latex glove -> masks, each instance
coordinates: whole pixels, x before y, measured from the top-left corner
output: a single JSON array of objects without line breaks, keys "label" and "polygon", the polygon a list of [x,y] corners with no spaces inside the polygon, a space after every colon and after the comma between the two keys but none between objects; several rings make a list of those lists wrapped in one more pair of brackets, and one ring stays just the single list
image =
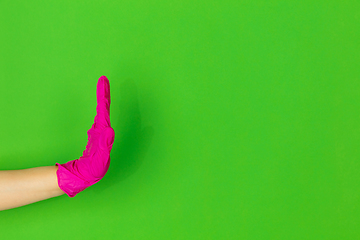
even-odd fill
[{"label": "latex glove", "polygon": [[115,134],[110,122],[110,87],[109,82],[106,76],[101,76],[98,81],[97,86],[97,115],[95,116],[94,123],[91,128],[87,131],[88,137],[88,142],[86,148],[83,152],[83,156],[78,159],[70,161],[64,164],[55,163],[58,167],[57,174],[59,187],[70,197],[74,197],[78,193],[101,180],[108,170],[110,162],[110,154],[113,144]]}]

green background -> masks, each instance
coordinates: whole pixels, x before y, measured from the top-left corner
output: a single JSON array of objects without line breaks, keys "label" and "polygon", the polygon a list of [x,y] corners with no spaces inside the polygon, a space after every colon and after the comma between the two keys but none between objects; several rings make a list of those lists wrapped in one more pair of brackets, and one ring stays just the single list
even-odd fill
[{"label": "green background", "polygon": [[96,81],[103,74],[110,79],[112,99],[111,119],[116,135],[111,157],[111,166],[103,180],[73,198],[62,196],[15,209],[0,212],[0,239],[297,239],[360,239],[360,108],[360,1],[285,1],[201,0],[70,1],[13,1],[0,1],[0,170],[19,169],[63,163],[80,157],[87,141],[86,131],[91,127],[96,111]]}]

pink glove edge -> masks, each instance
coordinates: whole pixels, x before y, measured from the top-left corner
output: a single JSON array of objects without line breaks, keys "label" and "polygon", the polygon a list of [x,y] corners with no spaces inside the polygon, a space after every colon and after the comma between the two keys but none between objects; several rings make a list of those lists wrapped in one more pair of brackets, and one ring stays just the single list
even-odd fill
[{"label": "pink glove edge", "polygon": [[[80,192],[87,188],[87,187],[91,185],[86,181],[80,178],[72,173],[60,164],[56,163],[55,165],[58,166],[58,170],[56,171],[58,184],[59,188],[64,192],[70,197],[74,197]],[[69,186],[69,183],[63,183],[67,179],[71,178],[70,180],[71,182],[76,184],[77,187],[68,188],[64,186]],[[78,186],[83,186],[81,187]]]}]

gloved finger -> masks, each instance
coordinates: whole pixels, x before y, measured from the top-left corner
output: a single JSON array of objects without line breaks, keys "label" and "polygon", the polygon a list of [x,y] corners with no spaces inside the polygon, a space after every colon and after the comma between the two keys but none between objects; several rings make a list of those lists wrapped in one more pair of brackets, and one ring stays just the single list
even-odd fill
[{"label": "gloved finger", "polygon": [[110,86],[109,81],[106,76],[102,76],[98,79],[97,88],[97,106],[96,108],[97,114],[95,118],[95,121],[98,126],[98,127],[103,128],[110,126],[110,105],[111,101],[110,96]]}]

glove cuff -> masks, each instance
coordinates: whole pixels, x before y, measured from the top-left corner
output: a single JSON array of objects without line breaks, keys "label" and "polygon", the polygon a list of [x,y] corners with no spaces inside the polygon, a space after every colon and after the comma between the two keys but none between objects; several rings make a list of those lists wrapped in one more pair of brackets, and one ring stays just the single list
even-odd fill
[{"label": "glove cuff", "polygon": [[[58,184],[59,188],[63,191],[70,197],[75,197],[75,195],[84,190],[88,187],[92,185],[91,183],[75,175],[67,169],[65,164],[61,164],[57,163],[54,165],[58,166],[57,174]],[[72,160],[75,161],[77,160]]]}]

